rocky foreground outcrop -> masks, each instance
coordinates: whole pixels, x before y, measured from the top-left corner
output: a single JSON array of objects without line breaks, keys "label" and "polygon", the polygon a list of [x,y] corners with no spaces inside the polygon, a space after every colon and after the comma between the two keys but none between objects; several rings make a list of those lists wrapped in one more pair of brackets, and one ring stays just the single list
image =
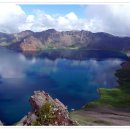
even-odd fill
[{"label": "rocky foreground outcrop", "polygon": [[43,91],[35,91],[33,96],[30,97],[29,101],[32,107],[32,112],[29,112],[17,125],[27,126],[36,125],[64,125],[62,126],[74,125],[77,123],[73,121],[72,121],[69,116],[69,113],[63,103],[61,103],[58,99],[54,99],[48,94]]}]

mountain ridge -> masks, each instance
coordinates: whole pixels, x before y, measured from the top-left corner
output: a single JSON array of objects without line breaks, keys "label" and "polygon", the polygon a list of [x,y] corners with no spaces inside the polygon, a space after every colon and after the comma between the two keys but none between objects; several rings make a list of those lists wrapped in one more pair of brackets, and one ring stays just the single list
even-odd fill
[{"label": "mountain ridge", "polygon": [[57,31],[54,29],[49,29],[44,31],[38,32],[34,32],[30,30],[26,30],[18,33],[9,34],[3,33],[0,32],[0,46],[5,47],[16,50],[23,51],[37,51],[47,49],[62,49],[66,48],[69,49],[87,49],[92,50],[90,49],[105,50],[109,50],[122,51],[126,51],[124,52],[130,51],[130,37],[123,37],[115,36],[111,34],[103,32],[91,33],[93,32],[83,30],[79,31],[78,30],[68,31]]}]

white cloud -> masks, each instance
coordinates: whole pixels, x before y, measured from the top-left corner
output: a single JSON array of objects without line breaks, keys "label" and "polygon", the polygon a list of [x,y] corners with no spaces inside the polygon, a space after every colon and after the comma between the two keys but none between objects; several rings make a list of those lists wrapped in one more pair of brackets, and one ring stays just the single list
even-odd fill
[{"label": "white cloud", "polygon": [[34,31],[42,31],[47,29],[54,28],[57,30],[61,31],[66,30],[71,30],[75,29],[76,30],[80,30],[80,29],[85,27],[84,24],[84,20],[79,19],[77,15],[73,12],[71,12],[65,15],[56,15],[52,16],[43,12],[42,12],[38,10],[38,12],[35,12],[35,14],[27,16],[26,22],[20,27],[20,30],[30,29]]},{"label": "white cloud", "polygon": [[0,32],[12,33],[19,32],[24,30],[41,31],[48,29],[53,28],[59,31],[70,30],[80,30],[85,28],[85,23],[84,25],[85,20],[84,19],[80,19],[74,12],[69,12],[68,14],[62,15],[50,15],[44,12],[39,10],[35,11],[36,12],[30,15],[27,15],[24,11],[19,5],[13,4],[0,4],[0,9],[2,10],[0,14],[1,19],[0,20]]},{"label": "white cloud", "polygon": [[0,32],[5,32],[12,33],[22,31],[24,30],[41,31],[48,29],[53,28],[60,31],[71,30],[87,30],[95,32],[104,32],[113,33],[111,34],[126,36],[124,35],[130,36],[130,25],[129,27],[130,19],[130,13],[129,15],[130,10],[130,6],[129,4],[125,4],[119,5],[120,4],[106,5],[88,5],[86,8],[86,15],[84,18],[80,18],[76,13],[72,12],[70,12],[64,15],[59,15],[55,14],[51,15],[39,10],[37,10],[33,13],[29,15],[27,15],[24,11],[19,5],[13,4],[0,4]]},{"label": "white cloud", "polygon": [[5,32],[10,33],[19,31],[19,27],[24,21],[26,17],[25,13],[24,12],[21,8],[21,7],[15,4],[0,4],[0,30],[1,32]]},{"label": "white cloud", "polygon": [[127,35],[130,36],[130,25],[129,27],[130,19],[130,13],[129,15],[130,9],[130,5],[128,4],[114,4],[110,5],[91,5],[86,8],[86,16],[88,19],[89,20],[93,20],[93,23],[89,30],[91,30],[95,32],[99,31],[103,31],[117,35],[121,35],[123,36]]},{"label": "white cloud", "polygon": [[65,16],[67,19],[73,22],[75,21],[76,23],[78,21],[78,17],[77,16],[74,12],[71,12],[66,15]]}]

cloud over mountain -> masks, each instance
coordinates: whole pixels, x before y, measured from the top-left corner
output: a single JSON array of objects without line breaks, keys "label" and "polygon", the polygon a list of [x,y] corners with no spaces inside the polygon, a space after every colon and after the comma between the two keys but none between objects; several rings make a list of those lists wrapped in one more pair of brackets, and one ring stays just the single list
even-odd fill
[{"label": "cloud over mountain", "polygon": [[[53,28],[60,31],[69,30],[89,30],[95,32],[106,32],[111,33],[116,35],[127,36],[125,35],[130,36],[130,25],[129,27],[130,19],[130,14],[129,16],[130,9],[130,5],[126,4],[106,5],[87,5],[86,8],[86,17],[85,15],[83,19],[74,12],[69,12],[66,14],[58,14],[60,15],[54,14],[49,14],[40,10],[36,10],[31,13],[32,14],[27,14],[21,7],[20,5],[12,4],[0,4],[0,9],[2,10],[0,13],[0,32],[12,33],[19,32],[25,30],[40,31],[48,29]],[[30,6],[32,5],[27,5]]]},{"label": "cloud over mountain", "polygon": [[87,19],[92,20],[93,22],[92,27],[92,31],[103,31],[117,35],[119,35],[126,36],[124,35],[130,36],[130,25],[129,27],[130,19],[130,13],[129,15],[130,9],[130,5],[128,4],[113,4],[111,5],[91,5],[86,8],[86,14]]}]

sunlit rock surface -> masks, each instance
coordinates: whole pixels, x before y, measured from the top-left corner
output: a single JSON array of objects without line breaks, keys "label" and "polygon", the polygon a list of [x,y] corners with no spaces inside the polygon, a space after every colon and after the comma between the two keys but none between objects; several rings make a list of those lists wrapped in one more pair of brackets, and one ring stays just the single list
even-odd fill
[{"label": "sunlit rock surface", "polygon": [[[53,99],[50,95],[43,91],[35,91],[33,96],[30,97],[29,101],[32,107],[32,112],[30,112],[16,125],[23,125],[27,126],[32,125],[64,125],[62,126],[74,125],[77,123],[73,121],[72,121],[69,116],[69,113],[66,107],[66,106],[57,99]],[[50,105],[48,108],[48,104]]]},{"label": "sunlit rock surface", "polygon": [[120,37],[105,33],[101,32],[95,33],[91,33],[93,32],[83,30],[79,31],[73,31],[75,30],[69,31],[62,31],[62,32],[54,30],[55,29],[50,29],[40,32],[33,32],[29,30],[23,31],[15,34],[11,34],[1,33],[0,31],[0,47],[6,47],[14,50],[27,51],[39,51],[39,50],[64,48],[78,49],[81,48],[95,50],[110,50],[126,52],[130,51],[130,37]]}]

